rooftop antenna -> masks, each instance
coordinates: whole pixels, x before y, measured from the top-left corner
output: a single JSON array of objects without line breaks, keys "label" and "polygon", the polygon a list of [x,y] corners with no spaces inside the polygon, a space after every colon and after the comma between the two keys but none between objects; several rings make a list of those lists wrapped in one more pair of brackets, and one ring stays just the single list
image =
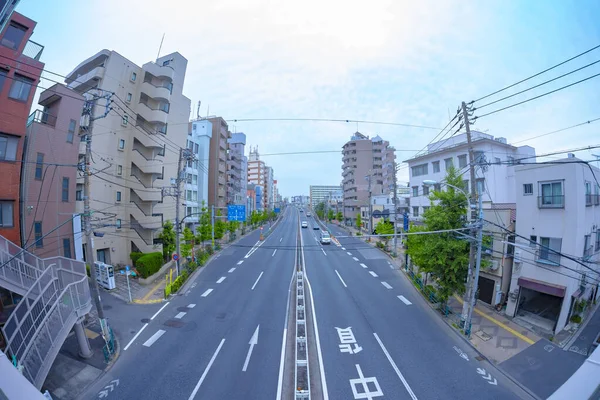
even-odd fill
[{"label": "rooftop antenna", "polygon": [[207,107],[207,120],[209,116],[209,104]]},{"label": "rooftop antenna", "polygon": [[198,101],[197,112],[197,119],[200,119],[200,111],[201,101]]},{"label": "rooftop antenna", "polygon": [[159,56],[160,58],[160,54],[162,47],[165,35],[165,33],[163,33],[163,34],[160,44],[157,56],[157,63],[158,61]]}]

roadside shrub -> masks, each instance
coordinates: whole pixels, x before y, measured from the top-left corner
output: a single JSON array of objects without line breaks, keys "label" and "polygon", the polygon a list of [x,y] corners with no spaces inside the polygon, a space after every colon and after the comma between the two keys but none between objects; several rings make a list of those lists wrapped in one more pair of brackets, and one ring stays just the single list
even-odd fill
[{"label": "roadside shrub", "polygon": [[213,249],[212,245],[206,245],[204,251],[209,254],[207,255],[212,255],[214,253],[214,249]]},{"label": "roadside shrub", "polygon": [[91,272],[90,265],[88,264],[86,264],[86,272],[88,277],[91,277]]},{"label": "roadside shrub", "polygon": [[146,278],[150,276],[159,271],[163,264],[163,256],[161,252],[154,252],[145,254],[137,259],[136,266],[136,270],[138,271],[142,278]]},{"label": "roadside shrub", "polygon": [[573,315],[570,319],[571,322],[579,324],[580,322],[581,324],[582,319],[580,315]]},{"label": "roadside shrub", "polygon": [[376,242],[376,246],[379,248],[383,250],[384,248],[385,250],[385,244],[382,242],[378,242],[380,241]]},{"label": "roadside shrub", "polygon": [[133,267],[136,267],[136,263],[138,259],[144,255],[144,253],[140,252],[131,252],[130,254],[130,258],[132,261]]}]

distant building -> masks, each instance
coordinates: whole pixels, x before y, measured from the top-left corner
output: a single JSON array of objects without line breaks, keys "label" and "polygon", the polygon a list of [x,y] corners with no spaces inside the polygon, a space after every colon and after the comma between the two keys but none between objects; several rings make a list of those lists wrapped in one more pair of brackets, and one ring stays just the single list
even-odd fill
[{"label": "distant building", "polygon": [[247,159],[244,154],[245,153],[246,137],[245,133],[232,133],[228,141],[229,152],[228,157],[228,194],[227,198],[229,204],[243,205],[245,203],[247,187]]},{"label": "distant building", "polygon": [[311,185],[309,188],[310,198],[309,202],[313,210],[320,202],[326,202],[333,198],[339,199],[341,196],[342,188],[338,185]]},{"label": "distant building", "polygon": [[208,204],[220,208],[225,216],[226,212],[225,209],[227,205],[227,164],[228,158],[227,154],[228,146],[228,140],[231,136],[231,132],[229,131],[227,122],[221,117],[209,117],[208,119],[212,124],[212,135],[210,144],[209,165]]},{"label": "distant building", "polygon": [[181,189],[185,208],[185,212],[181,218],[185,217],[183,224],[195,232],[199,222],[203,204],[207,207],[208,201],[208,184],[209,172],[207,167],[208,163],[210,147],[210,142],[212,134],[212,125],[210,121],[200,119],[189,123],[188,137],[187,142],[187,147],[196,159],[186,161],[184,167],[185,180]]}]

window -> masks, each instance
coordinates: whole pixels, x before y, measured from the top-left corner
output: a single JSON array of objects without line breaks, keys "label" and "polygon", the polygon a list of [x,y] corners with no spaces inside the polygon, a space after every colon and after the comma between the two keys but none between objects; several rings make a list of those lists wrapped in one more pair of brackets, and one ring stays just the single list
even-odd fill
[{"label": "window", "polygon": [[1,44],[6,47],[16,50],[19,48],[27,30],[27,27],[24,26],[15,22],[11,22],[8,26],[2,38]]},{"label": "window", "polygon": [[16,100],[22,101],[26,101],[28,100],[31,88],[34,82],[34,80],[21,75],[15,73],[15,77],[13,80],[9,93],[9,97]]},{"label": "window", "polygon": [[427,185],[423,185],[423,196],[428,196],[429,194],[429,186]]},{"label": "window", "polygon": [[166,124],[162,125],[162,126],[158,128],[158,132],[166,135],[167,134],[167,130],[168,124]]},{"label": "window", "polygon": [[64,202],[68,202],[69,200],[69,178],[65,177],[63,177],[62,184],[62,201]]},{"label": "window", "polygon": [[560,253],[562,242],[562,238],[556,238],[540,237],[540,248],[537,262],[548,263],[555,265],[560,265]]},{"label": "window", "polygon": [[501,163],[501,159],[498,157],[494,157],[494,162],[495,164],[499,164]]},{"label": "window", "polygon": [[130,80],[133,82],[135,82],[137,78],[137,74],[136,72],[132,72],[131,75]]},{"label": "window", "polygon": [[533,193],[533,184],[531,183],[526,183],[528,184],[523,184],[523,194],[526,195],[532,195]]},{"label": "window", "polygon": [[537,247],[537,236],[535,235],[531,235],[530,238],[530,244],[529,242],[530,247],[534,248]]},{"label": "window", "polygon": [[414,217],[418,217],[419,215],[419,208],[420,207],[416,206],[411,208],[413,208],[413,215]]},{"label": "window", "polygon": [[119,142],[118,148],[121,150],[123,150],[125,146],[125,141],[124,139],[120,139]]},{"label": "window", "polygon": [[438,161],[434,161],[436,162],[432,162],[433,169],[433,173],[441,172],[440,171],[440,162]]},{"label": "window", "polygon": [[441,191],[441,184],[437,183],[435,184],[434,185],[434,191],[439,191],[437,192]]},{"label": "window", "polygon": [[428,164],[424,164],[416,166],[415,166],[411,168],[412,172],[412,176],[416,177],[417,176],[427,175],[428,171]]},{"label": "window", "polygon": [[192,191],[192,201],[197,201],[197,196],[198,192],[196,191]]},{"label": "window", "polygon": [[600,189],[600,185],[596,184],[594,187],[594,203],[595,205],[599,205],[600,203],[600,193],[599,195]]},{"label": "window", "polygon": [[198,176],[196,175],[192,175],[192,183],[193,185],[197,185],[198,183],[198,179],[197,181]]},{"label": "window", "polygon": [[171,60],[165,60],[162,65],[163,66],[167,66],[169,65]]},{"label": "window", "polygon": [[539,196],[540,201],[539,206],[541,208],[562,208],[564,205],[564,198],[562,188],[562,181],[557,182],[540,183],[540,188],[541,196]]},{"label": "window", "polygon": [[44,154],[42,153],[37,153],[35,171],[35,178],[36,180],[40,180],[42,179],[43,171],[43,166]]},{"label": "window", "polygon": [[169,113],[170,108],[170,104],[168,103],[161,103],[159,107],[159,109],[165,112],[165,113]]},{"label": "window", "polygon": [[116,194],[116,201],[119,202],[121,201],[122,196],[121,191],[117,191]]},{"label": "window", "polygon": [[463,180],[463,190],[468,193],[469,191],[469,180]]},{"label": "window", "polygon": [[192,201],[192,191],[190,190],[186,190],[186,200],[188,201]]},{"label": "window", "polygon": [[508,165],[513,165],[515,164],[515,160],[513,156],[507,156],[507,161]]},{"label": "window", "polygon": [[445,167],[446,171],[453,167],[453,159],[451,158],[447,158],[443,161],[445,162]]},{"label": "window", "polygon": [[68,130],[67,135],[67,142],[69,143],[73,143],[75,130],[76,128],[76,121],[72,119],[70,121]]},{"label": "window", "polygon": [[7,70],[0,68],[0,91],[2,91],[3,86],[7,76],[8,72]]},{"label": "window", "polygon": [[476,185],[477,191],[479,194],[483,194],[485,191],[485,182],[484,178],[477,178],[476,181]]},{"label": "window", "polygon": [[194,146],[194,152],[196,155],[199,151],[199,147],[198,143],[195,143]]},{"label": "window", "polygon": [[186,207],[186,216],[191,215],[192,213],[192,207]]},{"label": "window", "polygon": [[34,232],[35,242],[36,248],[41,248],[43,247],[42,222],[40,221],[35,221],[34,224]]},{"label": "window", "polygon": [[419,196],[418,191],[419,187],[417,186],[413,186],[412,189],[412,197],[417,197]]},{"label": "window", "polygon": [[123,115],[122,120],[122,124],[123,126],[127,126],[128,124],[128,115],[124,114],[126,115]]},{"label": "window", "polygon": [[475,164],[480,164],[484,162],[485,161],[484,152],[482,151],[475,151],[473,152],[474,156],[474,160]]},{"label": "window", "polygon": [[116,171],[118,176],[121,176],[122,174],[122,165],[117,165],[117,167]]},{"label": "window", "polygon": [[0,161],[12,161],[16,160],[16,156],[18,143],[18,138],[13,136],[3,135],[0,134]]},{"label": "window", "polygon": [[129,102],[127,103],[131,102],[132,98],[132,93],[127,93],[126,98],[126,102]]},{"label": "window", "polygon": [[467,156],[465,155],[462,155],[458,156],[458,167],[461,168],[465,168],[467,165]]},{"label": "window", "polygon": [[600,229],[596,228],[598,229],[596,232],[595,250],[596,252],[600,251]]},{"label": "window", "polygon": [[116,219],[116,227],[117,229],[121,229],[122,224],[121,219]]},{"label": "window", "polygon": [[166,146],[166,144],[159,150],[158,155],[161,156],[165,156]]},{"label": "window", "polygon": [[83,199],[83,184],[77,184],[76,187],[76,201],[82,201]]},{"label": "window", "polygon": [[589,260],[590,256],[591,256],[593,251],[593,247],[591,243],[591,234],[588,234],[584,236],[584,247],[583,256],[584,260]]},{"label": "window", "polygon": [[585,200],[586,206],[590,206],[593,204],[592,195],[592,187],[591,182],[587,181],[585,183]]},{"label": "window", "polygon": [[71,248],[70,239],[68,238],[64,238],[63,241],[63,256],[66,258],[72,258]]},{"label": "window", "polygon": [[0,227],[12,227],[13,225],[13,202],[7,202],[9,201],[5,202],[0,202]]}]

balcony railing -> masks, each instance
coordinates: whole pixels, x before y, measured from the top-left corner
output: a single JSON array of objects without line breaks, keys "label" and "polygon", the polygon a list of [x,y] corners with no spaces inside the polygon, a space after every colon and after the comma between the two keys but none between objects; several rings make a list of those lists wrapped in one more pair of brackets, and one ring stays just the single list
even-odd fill
[{"label": "balcony railing", "polygon": [[594,205],[600,205],[600,194],[595,194],[593,195],[594,199]]},{"label": "balcony railing", "polygon": [[586,206],[590,206],[593,205],[594,198],[594,195],[590,194],[586,194],[585,197]]},{"label": "balcony railing", "polygon": [[55,128],[57,117],[41,110],[36,110],[29,116],[27,122],[27,127],[34,122],[51,126]]},{"label": "balcony railing", "polygon": [[594,247],[592,246],[590,246],[586,249],[584,249],[583,256],[583,260],[585,261],[589,261],[594,252]]},{"label": "balcony railing", "polygon": [[29,40],[26,45],[24,49],[22,54],[28,57],[39,61],[44,49],[44,46],[33,41]]},{"label": "balcony railing", "polygon": [[564,208],[564,195],[543,195],[538,197],[538,208]]}]

